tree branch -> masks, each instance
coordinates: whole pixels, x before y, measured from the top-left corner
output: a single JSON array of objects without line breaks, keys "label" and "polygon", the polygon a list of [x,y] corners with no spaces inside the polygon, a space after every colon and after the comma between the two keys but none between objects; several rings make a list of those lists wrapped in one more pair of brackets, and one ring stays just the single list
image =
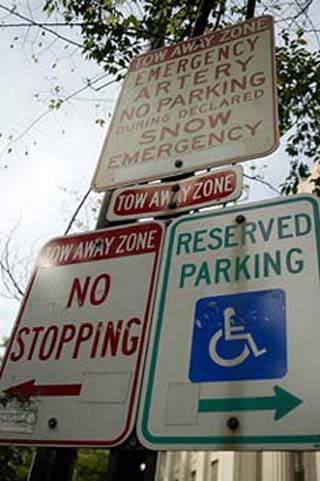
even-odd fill
[{"label": "tree branch", "polygon": [[71,39],[61,35],[55,31],[45,26],[41,23],[36,22],[29,18],[17,12],[16,12],[14,8],[11,9],[7,7],[2,4],[0,4],[0,8],[21,19],[24,20],[33,26],[36,26],[49,33],[68,43],[76,46],[79,48],[83,49],[85,47]]},{"label": "tree branch", "polygon": [[209,16],[212,10],[215,8],[216,4],[216,0],[201,0],[200,3],[198,11],[198,15],[196,20],[192,31],[191,38],[199,36],[203,34],[207,25]]},{"label": "tree branch", "polygon": [[23,289],[20,286],[13,272],[14,267],[11,261],[10,256],[10,247],[11,237],[8,237],[4,245],[4,248],[0,260],[0,268],[2,276],[3,283],[5,288],[8,292],[14,299],[19,300],[23,297],[24,293]]}]

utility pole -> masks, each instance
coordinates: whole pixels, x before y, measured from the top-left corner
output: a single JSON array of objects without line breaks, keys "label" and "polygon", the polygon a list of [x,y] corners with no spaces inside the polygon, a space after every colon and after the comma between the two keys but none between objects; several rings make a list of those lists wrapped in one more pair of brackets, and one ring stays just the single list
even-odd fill
[{"label": "utility pole", "polygon": [[28,477],[28,481],[72,481],[74,469],[77,457],[77,450],[74,448],[38,448],[35,454]]}]

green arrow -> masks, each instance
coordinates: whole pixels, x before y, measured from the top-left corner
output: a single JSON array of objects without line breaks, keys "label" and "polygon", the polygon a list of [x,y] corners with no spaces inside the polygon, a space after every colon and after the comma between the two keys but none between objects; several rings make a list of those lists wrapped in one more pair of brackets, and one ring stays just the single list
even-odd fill
[{"label": "green arrow", "polygon": [[267,397],[252,397],[236,398],[214,399],[205,399],[199,400],[198,407],[198,412],[213,412],[236,411],[246,411],[275,410],[274,417],[276,421],[287,415],[290,411],[294,409],[303,402],[302,400],[278,386],[274,386],[275,395]]}]

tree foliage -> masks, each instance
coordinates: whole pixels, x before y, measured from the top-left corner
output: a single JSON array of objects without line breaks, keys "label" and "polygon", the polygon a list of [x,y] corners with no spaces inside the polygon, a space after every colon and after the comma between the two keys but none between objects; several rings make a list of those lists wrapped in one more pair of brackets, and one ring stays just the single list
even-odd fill
[{"label": "tree foliage", "polygon": [[308,160],[319,161],[320,157],[320,51],[311,52],[306,49],[307,45],[303,35],[303,30],[299,28],[296,38],[292,39],[286,31],[281,34],[285,44],[277,49],[277,74],[279,109],[279,125],[281,134],[289,133],[286,145],[286,151],[292,159],[290,175],[283,184],[284,193],[296,192],[299,182],[308,175]]},{"label": "tree foliage", "polygon": [[78,452],[78,457],[76,466],[76,470],[75,481],[106,481],[106,477],[108,458],[108,451],[101,449],[79,449]]},{"label": "tree foliage", "polygon": [[1,481],[25,481],[27,478],[29,467],[31,463],[32,451],[30,448],[25,448],[9,446],[0,446],[0,469]]},{"label": "tree foliage", "polygon": [[[231,23],[244,20],[247,9],[245,3],[240,4],[235,0],[216,0],[212,2],[193,0],[47,0],[43,9],[49,14],[58,11],[64,18],[67,23],[81,22],[84,55],[103,65],[106,71],[116,75],[120,80],[122,69],[127,68],[133,57],[151,47],[154,48],[182,40],[202,32],[204,26],[206,30],[220,28]],[[320,159],[320,132],[319,128],[320,90],[320,52],[310,50],[304,36],[307,23],[313,24],[307,13],[314,0],[286,3],[282,6],[272,0],[258,3],[256,14],[272,14],[281,27],[278,37],[276,59],[278,75],[279,109],[279,126],[281,134],[285,137],[286,152],[291,158],[291,172],[282,185],[283,193],[295,192],[301,179],[308,175],[308,165]]]},{"label": "tree foliage", "polygon": [[[28,447],[0,446],[0,477],[1,481],[26,481],[27,479],[30,468],[34,450]],[[108,451],[104,449],[79,449],[76,466],[74,481],[106,481],[106,476],[108,460]]]}]

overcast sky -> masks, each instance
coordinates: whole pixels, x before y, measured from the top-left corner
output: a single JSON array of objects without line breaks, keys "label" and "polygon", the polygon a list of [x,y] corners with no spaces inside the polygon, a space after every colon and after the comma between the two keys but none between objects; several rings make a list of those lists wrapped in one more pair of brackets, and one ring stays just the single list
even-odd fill
[{"label": "overcast sky", "polygon": [[[11,253],[14,264],[27,255],[30,259],[30,265],[41,245],[50,238],[62,235],[78,203],[89,187],[107,128],[96,125],[95,120],[112,112],[117,95],[118,86],[103,87],[110,79],[93,63],[82,59],[78,48],[53,36],[34,27],[4,27],[0,28],[1,63],[0,92],[1,115],[0,120],[0,199],[1,219],[0,240],[2,247],[12,232]],[[257,172],[265,175],[266,180],[277,186],[288,170],[288,161],[280,148],[276,153],[257,162]],[[0,336],[7,336],[13,324],[19,303],[1,296],[0,301]],[[16,11],[36,20],[42,19],[41,8],[44,2],[19,0]],[[88,78],[95,80],[93,86],[74,96],[57,111],[48,110],[49,101],[57,91],[60,98],[66,98],[85,86]],[[251,198],[255,200],[270,198],[276,195],[272,190],[254,181],[251,186]],[[3,25],[22,22],[19,18],[7,12],[2,7],[12,8],[12,2],[3,0],[0,4],[0,21]],[[91,220],[89,228],[94,228],[94,219],[87,207],[81,215],[85,222]],[[63,34],[75,41],[79,41],[77,33],[64,29]],[[5,287],[0,284],[0,292],[6,293]]]},{"label": "overcast sky", "polygon": [[[103,116],[108,118],[108,112],[112,111],[117,94],[118,86],[113,86],[97,91],[90,87],[68,101],[57,112],[47,109],[51,98],[55,98],[54,93],[59,89],[58,96],[64,99],[85,86],[88,78],[94,79],[93,88],[98,89],[110,80],[93,62],[83,61],[78,48],[47,33],[43,36],[37,27],[1,27],[0,35],[1,62],[0,91],[1,116],[0,121],[0,199],[1,221],[0,236],[1,248],[13,230],[11,252],[14,264],[21,258],[35,256],[41,245],[51,237],[62,235],[81,198],[89,188],[106,129],[96,124],[95,120]],[[0,335],[9,335],[19,303],[0,296]],[[19,1],[16,11],[34,19],[39,19],[42,11],[36,6],[29,12],[26,1]],[[4,24],[24,22],[0,7],[0,21]],[[68,38],[77,39],[76,33],[62,31]],[[90,213],[83,212],[82,218],[86,223]],[[0,2],[2,6],[11,7],[13,2]],[[91,215],[90,229],[95,224]],[[0,292],[6,293],[5,287],[0,286]],[[28,2],[39,6],[42,2]]]}]

